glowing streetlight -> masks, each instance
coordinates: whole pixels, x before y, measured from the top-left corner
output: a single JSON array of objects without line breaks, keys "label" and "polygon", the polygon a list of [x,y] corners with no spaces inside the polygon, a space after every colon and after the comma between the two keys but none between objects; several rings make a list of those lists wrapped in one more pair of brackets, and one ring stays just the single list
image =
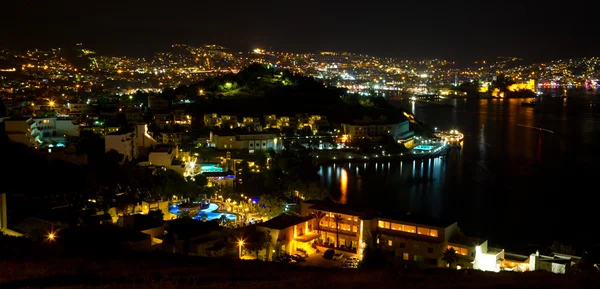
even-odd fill
[{"label": "glowing streetlight", "polygon": [[241,255],[242,250],[242,246],[244,246],[244,240],[240,240],[238,241],[239,249],[239,258],[242,259],[242,253]]},{"label": "glowing streetlight", "polygon": [[55,234],[52,232],[48,234],[48,240],[53,241],[55,240]]}]

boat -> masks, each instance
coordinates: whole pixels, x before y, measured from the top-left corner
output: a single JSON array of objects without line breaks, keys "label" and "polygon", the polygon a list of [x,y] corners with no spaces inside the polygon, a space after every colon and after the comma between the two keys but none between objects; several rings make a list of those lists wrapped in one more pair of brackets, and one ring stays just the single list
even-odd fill
[{"label": "boat", "polygon": [[534,100],[532,100],[528,102],[522,102],[521,105],[524,106],[534,107],[536,105],[536,101]]}]

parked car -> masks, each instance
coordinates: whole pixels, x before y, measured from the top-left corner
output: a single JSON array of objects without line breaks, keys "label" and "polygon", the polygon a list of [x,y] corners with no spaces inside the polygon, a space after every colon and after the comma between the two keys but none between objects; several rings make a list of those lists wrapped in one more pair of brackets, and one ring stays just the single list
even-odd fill
[{"label": "parked car", "polygon": [[301,261],[305,261],[305,258],[298,254],[294,254],[290,257],[294,260],[299,262]]},{"label": "parked car", "polygon": [[349,261],[344,261],[343,265],[341,266],[344,268],[358,268],[358,264],[357,262]]},{"label": "parked car", "polygon": [[336,253],[338,254],[334,254],[333,259],[334,260],[342,261],[341,260],[343,259],[344,253]]},{"label": "parked car", "polygon": [[323,258],[327,259],[331,259],[333,258],[335,254],[335,250],[333,249],[328,249],[324,252],[323,257]]},{"label": "parked car", "polygon": [[347,261],[358,263],[359,261],[357,257],[347,257],[345,260],[345,262],[349,262]]}]

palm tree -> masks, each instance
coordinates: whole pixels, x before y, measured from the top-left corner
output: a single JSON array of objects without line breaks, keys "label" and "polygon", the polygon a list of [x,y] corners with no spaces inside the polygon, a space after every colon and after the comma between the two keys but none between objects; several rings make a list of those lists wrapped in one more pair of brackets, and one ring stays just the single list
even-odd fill
[{"label": "palm tree", "polygon": [[266,230],[264,233],[265,235],[263,247],[265,250],[265,260],[263,261],[268,261],[268,257],[269,253],[272,249],[271,250],[272,243],[272,239],[270,230]]},{"label": "palm tree", "polygon": [[333,216],[333,219],[336,225],[336,247],[339,247],[339,224],[343,222],[343,217],[339,214],[337,214]]},{"label": "palm tree", "polygon": [[451,267],[453,263],[455,263],[457,260],[457,255],[455,250],[453,249],[455,248],[446,248],[443,253],[442,260],[446,262],[448,265],[448,267]]},{"label": "palm tree", "polygon": [[[319,239],[321,238],[320,221],[326,214],[321,211],[314,211],[310,214],[316,221],[316,229],[319,235]],[[326,239],[327,237],[327,230],[326,232]]]}]

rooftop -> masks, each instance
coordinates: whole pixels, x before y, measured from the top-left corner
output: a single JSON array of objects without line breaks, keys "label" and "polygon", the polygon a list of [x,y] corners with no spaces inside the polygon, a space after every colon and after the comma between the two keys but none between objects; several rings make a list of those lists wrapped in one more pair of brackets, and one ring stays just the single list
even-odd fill
[{"label": "rooftop", "polygon": [[379,212],[375,215],[381,218],[404,222],[429,226],[441,228],[446,228],[457,222],[453,221],[441,219],[437,219],[424,216],[409,214],[391,213]]},{"label": "rooftop", "polygon": [[312,217],[305,217],[289,215],[281,215],[270,220],[257,225],[261,227],[277,230],[280,230],[294,226],[305,222],[312,219]]},{"label": "rooftop", "polygon": [[471,246],[476,246],[480,245],[486,241],[486,240],[465,236],[461,234],[455,234],[450,238],[449,243],[452,243],[460,245]]},{"label": "rooftop", "polygon": [[351,206],[343,204],[329,202],[316,200],[309,200],[304,203],[314,204],[308,208],[315,210],[345,214],[359,217],[363,219],[369,219],[372,217],[368,210],[355,208]]}]

